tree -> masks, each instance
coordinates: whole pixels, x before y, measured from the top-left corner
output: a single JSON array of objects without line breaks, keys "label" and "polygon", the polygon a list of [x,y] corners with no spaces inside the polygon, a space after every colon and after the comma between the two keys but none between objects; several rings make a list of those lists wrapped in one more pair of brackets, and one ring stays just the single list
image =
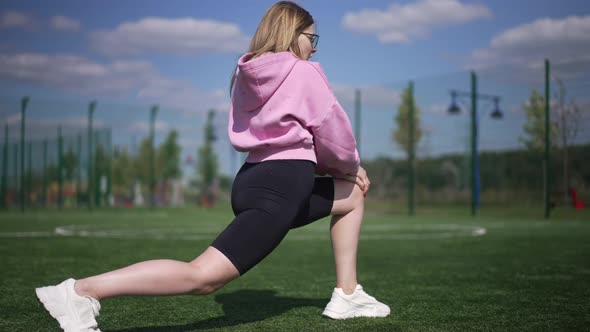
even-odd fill
[{"label": "tree", "polygon": [[74,180],[78,167],[79,163],[79,158],[70,148],[62,157],[62,165],[66,181],[70,181]]},{"label": "tree", "polygon": [[110,170],[110,158],[106,148],[103,144],[99,144],[96,149],[95,157],[94,161],[95,165],[95,169],[94,176],[95,176],[94,183],[95,194],[96,204],[99,206],[103,204],[103,199],[105,198],[102,194],[107,192],[108,187],[102,187],[108,184],[102,181],[108,179],[109,174]]},{"label": "tree", "polygon": [[151,153],[151,141],[149,136],[142,140],[140,144],[138,153],[134,160],[134,177],[142,183],[150,185],[150,166],[152,161],[151,158],[152,154]]},{"label": "tree", "polygon": [[129,191],[131,187],[133,178],[133,161],[129,155],[126,149],[118,150],[120,149],[115,149],[113,157],[112,166],[112,181],[114,192],[121,194]]},{"label": "tree", "polygon": [[574,100],[567,101],[567,91],[563,82],[559,79],[557,79],[558,88],[554,96],[555,99],[553,107],[557,115],[556,124],[558,136],[558,143],[562,151],[563,173],[563,186],[564,196],[566,201],[569,193],[568,158],[569,158],[568,151],[576,137],[579,129],[580,117],[580,109]]},{"label": "tree", "polygon": [[109,157],[107,153],[106,148],[101,144],[97,146],[95,156],[95,168],[96,176],[99,177],[107,174],[109,170]]},{"label": "tree", "polygon": [[[401,102],[398,108],[398,111],[395,117],[395,120],[397,127],[392,136],[393,140],[409,155],[410,149],[411,148],[415,149],[422,136],[422,132],[419,119],[420,110],[417,106],[408,86],[403,90],[401,97]],[[410,107],[413,106],[414,114],[413,120],[414,128],[414,137],[413,146],[410,148],[409,136],[409,131],[410,127],[409,125]]]},{"label": "tree", "polygon": [[[533,89],[528,101],[522,105],[523,110],[525,111],[526,121],[523,127],[524,135],[519,137],[519,141],[523,143],[529,151],[534,157],[539,158],[545,149],[546,140],[545,129],[545,109],[546,105],[545,96],[541,94],[535,89]],[[557,129],[555,125],[550,124],[550,139],[552,147],[556,146]],[[545,158],[543,161],[542,165],[543,177],[543,185],[545,189],[547,185],[546,180],[547,167]]]},{"label": "tree", "polygon": [[[545,96],[541,94],[535,89],[533,89],[528,101],[522,105],[523,110],[525,111],[526,121],[523,127],[524,135],[519,137],[519,140],[532,152],[536,154],[541,153],[545,148]],[[555,146],[557,134],[557,127],[552,124],[550,138],[553,146]]]},{"label": "tree", "polygon": [[199,159],[197,169],[201,185],[201,193],[204,194],[208,193],[217,177],[218,171],[218,164],[216,155],[213,148],[213,143],[216,139],[213,122],[215,115],[215,110],[210,110],[207,117],[207,121],[204,128],[204,143],[198,150]]},{"label": "tree", "polygon": [[178,141],[178,132],[173,129],[168,134],[164,142],[158,147],[157,156],[157,163],[156,172],[159,176],[161,178],[165,180],[179,178],[182,174],[180,164],[180,160],[181,148],[177,141]]},{"label": "tree", "polygon": [[56,164],[52,163],[48,165],[45,171],[46,173],[47,182],[50,183],[50,184],[58,181],[58,168]]}]

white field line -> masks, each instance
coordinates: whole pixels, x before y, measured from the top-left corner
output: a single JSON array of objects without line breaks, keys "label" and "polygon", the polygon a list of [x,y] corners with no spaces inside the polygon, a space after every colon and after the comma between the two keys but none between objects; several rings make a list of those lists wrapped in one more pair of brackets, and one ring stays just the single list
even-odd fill
[{"label": "white field line", "polygon": [[20,238],[39,237],[50,237],[55,235],[55,233],[53,232],[41,231],[19,231],[15,232],[0,232],[0,238]]},{"label": "white field line", "polygon": [[[59,226],[53,231],[28,231],[0,232],[0,238],[33,238],[63,236],[128,239],[195,240],[210,240],[220,233],[226,224],[213,223],[196,226],[154,225],[144,225],[140,227],[129,224],[101,224],[71,225]],[[550,227],[568,228],[589,227],[590,223],[578,221],[560,222],[539,220],[532,222],[482,222],[477,225],[455,224],[366,224],[362,226],[361,240],[419,240],[446,239],[455,237],[482,236],[487,234],[488,230],[531,230]],[[287,235],[285,240],[296,241],[319,240],[329,240],[328,232],[326,227],[313,226],[296,230]],[[118,214],[116,218],[131,219],[146,217],[136,215],[123,213],[123,215]],[[165,213],[157,213],[151,217],[163,217]]]},{"label": "white field line", "polygon": [[[221,232],[221,227],[198,227],[151,226],[139,227],[130,225],[118,224],[116,225],[69,225],[56,227],[54,232],[16,232],[0,233],[0,237],[10,237],[14,238],[29,237],[43,237],[54,236],[77,237],[132,239],[181,240],[208,240],[212,239]],[[479,226],[452,224],[424,224],[418,225],[396,224],[369,224],[363,226],[363,231],[360,237],[361,240],[421,240],[444,239],[459,237],[473,237],[484,236],[487,232],[486,228]],[[299,230],[288,235],[285,239],[291,241],[325,240],[329,240],[328,230],[318,228],[310,228],[303,231]]]},{"label": "white field line", "polygon": [[[63,214],[58,217],[62,220],[78,220],[82,219],[86,220],[91,219],[103,219],[112,217],[118,220],[125,219],[129,220],[144,219],[164,219],[169,218],[169,214],[165,211],[158,211],[141,213],[137,213],[124,211],[116,212],[105,212],[97,211],[90,213],[81,213]],[[43,213],[34,213],[30,215],[36,220],[44,220],[52,218],[52,219],[56,217],[50,213],[49,214]]]}]

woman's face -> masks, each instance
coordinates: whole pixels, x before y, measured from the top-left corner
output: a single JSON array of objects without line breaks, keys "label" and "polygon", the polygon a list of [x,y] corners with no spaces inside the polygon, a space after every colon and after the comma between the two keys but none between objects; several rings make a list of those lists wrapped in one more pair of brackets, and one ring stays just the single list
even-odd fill
[{"label": "woman's face", "polygon": [[299,35],[298,39],[299,47],[301,54],[302,59],[307,60],[311,58],[312,54],[316,52],[316,50],[313,46],[311,40],[311,36],[309,35],[315,34],[315,25],[313,24],[305,29],[302,34]]}]

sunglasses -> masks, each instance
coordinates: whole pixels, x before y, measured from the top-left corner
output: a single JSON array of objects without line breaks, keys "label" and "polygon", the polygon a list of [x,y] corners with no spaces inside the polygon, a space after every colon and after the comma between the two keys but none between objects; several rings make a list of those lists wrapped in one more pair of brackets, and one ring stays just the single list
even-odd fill
[{"label": "sunglasses", "polygon": [[319,35],[315,34],[305,33],[301,33],[304,35],[308,37],[313,48],[315,49],[317,46],[319,39]]}]

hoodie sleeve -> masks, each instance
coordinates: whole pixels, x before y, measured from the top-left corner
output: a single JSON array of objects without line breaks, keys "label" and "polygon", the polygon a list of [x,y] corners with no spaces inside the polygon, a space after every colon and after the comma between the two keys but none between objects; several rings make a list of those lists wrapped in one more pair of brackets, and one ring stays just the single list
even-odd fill
[{"label": "hoodie sleeve", "polygon": [[356,175],[360,164],[360,160],[355,141],[349,120],[346,114],[336,100],[321,125],[313,130],[317,161],[316,172],[319,174],[329,174],[335,176],[348,175],[346,174]]},{"label": "hoodie sleeve", "polygon": [[357,172],[360,164],[360,160],[355,140],[349,120],[345,112],[337,100],[321,68],[318,64],[313,66],[314,75],[318,80],[310,80],[313,74],[308,72],[307,78],[308,94],[310,99],[308,104],[312,111],[310,125],[309,127],[313,136],[317,160],[316,173],[321,175],[328,174],[334,176],[338,176],[350,174],[355,175]]}]

